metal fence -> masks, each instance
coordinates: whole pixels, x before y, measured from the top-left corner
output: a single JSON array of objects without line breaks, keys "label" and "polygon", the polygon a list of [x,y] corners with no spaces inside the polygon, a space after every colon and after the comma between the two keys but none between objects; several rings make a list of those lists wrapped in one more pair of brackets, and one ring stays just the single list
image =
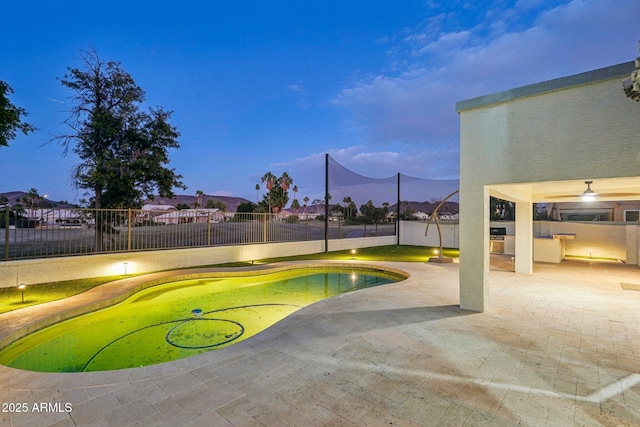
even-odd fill
[{"label": "metal fence", "polygon": [[[252,213],[230,213],[212,209],[189,209],[177,211],[147,211],[131,209],[115,210],[73,209],[29,209],[3,208],[0,212],[0,251],[4,252],[1,260],[10,260],[49,257],[198,247],[317,240],[325,239],[325,222],[302,218],[296,215],[284,216],[280,214]],[[329,221],[328,238],[333,239],[385,235],[395,235],[395,224],[344,225],[340,222]]]}]

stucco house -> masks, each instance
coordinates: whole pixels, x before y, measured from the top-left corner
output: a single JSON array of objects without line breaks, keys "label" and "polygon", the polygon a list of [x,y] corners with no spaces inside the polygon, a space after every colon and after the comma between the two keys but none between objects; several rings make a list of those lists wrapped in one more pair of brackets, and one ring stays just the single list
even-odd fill
[{"label": "stucco house", "polygon": [[[489,196],[513,202],[516,206],[514,267],[516,274],[532,274],[534,246],[532,216],[533,203],[580,202],[590,188],[598,201],[640,201],[640,154],[638,140],[640,133],[640,105],[628,98],[622,83],[635,69],[634,61],[600,69],[458,102],[456,108],[460,118],[460,215],[460,307],[475,311],[483,311],[489,308]],[[639,257],[640,227],[634,222],[626,226],[627,264],[638,264]]]},{"label": "stucco house", "polygon": [[153,217],[153,221],[158,224],[171,225],[190,223],[198,223],[219,222],[225,220],[225,213],[216,208],[210,209],[204,208],[202,209],[186,209],[167,212]]}]

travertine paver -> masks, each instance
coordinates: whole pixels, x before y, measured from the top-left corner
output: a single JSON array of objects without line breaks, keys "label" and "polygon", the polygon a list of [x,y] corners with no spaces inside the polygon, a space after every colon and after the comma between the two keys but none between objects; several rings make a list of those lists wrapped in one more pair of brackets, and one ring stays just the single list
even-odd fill
[{"label": "travertine paver", "polygon": [[[486,313],[473,313],[459,309],[458,266],[414,263],[388,264],[412,274],[405,282],[345,294],[309,306],[254,337],[230,347],[172,363],[122,371],[80,374],[41,374],[0,367],[0,399],[6,410],[0,413],[0,424],[15,426],[91,425],[336,426],[636,426],[640,421],[640,291],[623,290],[619,282],[640,283],[640,268],[618,264],[569,261],[558,265],[535,264],[534,275],[519,275],[508,271],[510,261],[497,259],[491,272],[490,307]],[[33,405],[49,404],[49,411],[35,412]],[[15,403],[26,404],[26,413],[15,412]],[[54,410],[67,402],[72,411]]]}]

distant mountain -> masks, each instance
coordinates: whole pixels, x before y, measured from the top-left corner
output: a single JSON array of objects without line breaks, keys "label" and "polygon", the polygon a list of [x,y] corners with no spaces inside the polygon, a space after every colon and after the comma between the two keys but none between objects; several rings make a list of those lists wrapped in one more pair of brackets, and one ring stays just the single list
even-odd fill
[{"label": "distant mountain", "polygon": [[[0,199],[3,196],[7,198],[9,206],[13,206],[20,203],[25,207],[28,207],[22,202],[22,198],[28,194],[27,192],[19,191],[12,191],[10,192],[0,193]],[[47,208],[51,208],[55,207],[60,208],[67,208],[74,207],[76,206],[65,201],[57,201],[51,200],[47,198],[41,197],[37,203],[38,207]],[[0,201],[0,206],[4,204]]]},{"label": "distant mountain", "polygon": [[[169,205],[176,206],[179,204],[185,204],[191,207],[198,202],[197,196],[187,195],[177,195],[172,198],[156,197],[143,201],[143,204]],[[217,200],[221,202],[226,206],[226,210],[230,212],[235,212],[241,203],[249,202],[249,200],[239,197],[211,195],[203,195],[201,207],[205,207],[208,200]],[[69,208],[78,206],[62,201],[55,201],[43,197],[37,203],[38,207],[47,208]],[[21,201],[23,197],[27,195],[27,192],[19,191],[8,192],[0,193],[0,200],[3,196],[7,198],[9,206],[13,206],[20,203],[26,207]],[[2,206],[3,202],[0,202],[0,206]]]},{"label": "distant mountain", "polygon": [[[180,204],[184,204],[194,208],[194,204],[198,203],[198,197],[194,195],[176,195],[172,198],[160,197],[155,197],[152,199],[148,199],[143,202],[143,204],[159,205],[170,205],[175,207]],[[201,199],[201,207],[205,207],[208,200],[219,201],[225,204],[227,212],[235,212],[240,204],[250,202],[247,199],[239,197],[214,195],[208,195],[204,194]]]},{"label": "distant mountain", "polygon": [[[404,214],[406,208],[410,211],[416,212],[420,211],[429,214],[433,212],[440,202],[426,202],[408,201],[406,207],[403,201],[401,204],[400,209],[401,214]],[[447,201],[440,207],[439,212],[442,213],[449,213],[454,214],[459,213],[459,203],[455,202]],[[390,207],[390,211],[396,211],[397,204],[395,204]]]},{"label": "distant mountain", "polygon": [[[152,199],[143,200],[143,204],[176,206],[183,204],[193,208],[198,201],[198,197],[194,195],[176,195],[170,198],[156,196]],[[249,200],[241,197],[210,195],[202,195],[201,207],[205,207],[208,200],[216,200],[225,204],[227,212],[235,212],[240,204],[250,202]],[[419,211],[430,215],[440,202],[425,202],[409,201],[406,206],[403,201],[400,211],[403,215],[406,209],[415,212]],[[43,198],[38,203],[38,207],[53,208],[69,208],[76,206],[63,201],[55,201]],[[10,206],[17,204],[28,193],[21,191],[12,191],[10,192],[0,193],[0,198],[3,196],[7,198]],[[456,202],[445,202],[440,209],[441,214],[446,212],[454,214],[459,213],[459,204]],[[324,214],[324,204],[320,204],[316,206],[307,205],[307,212],[311,213],[319,212]],[[390,211],[396,212],[396,204],[390,206]],[[301,207],[298,211],[303,212],[305,207]]]}]

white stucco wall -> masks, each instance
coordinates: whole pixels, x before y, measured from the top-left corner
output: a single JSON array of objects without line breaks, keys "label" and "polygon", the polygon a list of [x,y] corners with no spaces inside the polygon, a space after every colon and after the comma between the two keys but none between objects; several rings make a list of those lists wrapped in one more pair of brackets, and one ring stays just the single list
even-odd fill
[{"label": "white stucco wall", "polygon": [[[526,207],[532,202],[540,202],[524,192],[504,194],[496,193],[492,186],[502,184],[640,176],[640,157],[638,147],[638,136],[640,132],[640,107],[624,95],[621,82],[635,68],[632,62],[525,87],[458,103],[457,110],[460,114],[461,159],[460,164],[460,251],[460,280],[461,308],[484,312],[488,307],[487,291],[488,279],[487,231],[489,226],[487,202],[490,194],[520,203]],[[531,259],[520,257],[520,262],[532,263]],[[516,262],[520,243],[516,242]]]},{"label": "white stucco wall", "polygon": [[[110,254],[24,260],[0,262],[0,287],[11,287],[21,283],[28,284],[101,276],[118,275],[129,274],[240,261],[248,261],[266,258],[317,253],[324,252],[324,241],[308,241],[250,245],[228,246]],[[329,240],[329,251],[396,244],[395,236],[334,240]]]},{"label": "white stucco wall", "polygon": [[306,242],[281,243],[254,245],[245,245],[138,252],[110,254],[8,261],[0,263],[0,287],[9,287],[21,283],[30,284],[82,278],[125,274],[125,265],[128,274],[239,261],[248,261],[263,258],[322,252],[324,248],[324,241]]},{"label": "white stucco wall", "polygon": [[474,176],[475,180],[465,182],[465,189],[494,184],[566,180],[585,178],[607,178],[639,175],[638,134],[640,127],[640,110],[637,103],[629,100],[622,91],[621,78],[628,74],[621,74],[610,79],[570,87],[461,111],[461,170],[467,177]]},{"label": "white stucco wall", "polygon": [[[436,224],[432,221],[429,225],[428,233],[425,235],[428,222],[416,221],[400,221],[400,228],[401,244],[405,245],[422,246],[431,246],[435,247],[439,246],[439,236]],[[442,235],[443,247],[452,248],[459,248],[459,228],[458,223],[446,222],[441,222],[440,227]]]}]

